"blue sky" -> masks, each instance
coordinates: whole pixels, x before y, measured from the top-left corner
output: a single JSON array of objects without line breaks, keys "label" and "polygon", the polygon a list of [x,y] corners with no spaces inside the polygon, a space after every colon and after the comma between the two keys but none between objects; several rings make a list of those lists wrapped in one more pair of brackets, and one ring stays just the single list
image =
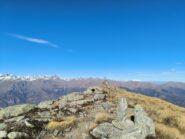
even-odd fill
[{"label": "blue sky", "polygon": [[10,73],[20,75],[39,75],[47,74],[51,75],[56,74],[66,77],[105,77],[120,80],[138,80],[161,81],[185,81],[185,1],[181,0],[77,0],[10,0],[0,0],[0,73]]}]

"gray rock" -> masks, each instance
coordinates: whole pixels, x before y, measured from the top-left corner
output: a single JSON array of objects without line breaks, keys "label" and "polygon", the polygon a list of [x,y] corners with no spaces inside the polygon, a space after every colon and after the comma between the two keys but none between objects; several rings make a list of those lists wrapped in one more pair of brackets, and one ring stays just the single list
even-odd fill
[{"label": "gray rock", "polygon": [[26,126],[27,127],[32,128],[36,127],[27,120],[24,121],[24,122]]},{"label": "gray rock", "polygon": [[127,116],[128,108],[127,102],[125,98],[122,98],[119,103],[118,108],[117,115],[116,119],[112,121],[112,124],[108,123],[103,123],[99,125],[94,129],[93,129],[91,133],[95,138],[100,139],[144,139],[148,136],[152,136],[155,137],[155,127],[154,123],[151,118],[148,117],[146,113],[140,105],[135,106],[134,113],[134,121],[130,121],[132,120]]},{"label": "gray rock", "polygon": [[8,134],[8,138],[11,139],[20,139],[24,138],[25,139],[29,139],[29,135],[25,133],[21,132],[11,132]]},{"label": "gray rock", "polygon": [[5,129],[7,126],[5,123],[0,123],[0,131]]},{"label": "gray rock", "polygon": [[51,106],[53,103],[53,101],[43,101],[45,102],[40,102],[37,107],[41,109],[48,109],[48,110],[52,108],[52,106]]},{"label": "gray rock", "polygon": [[66,109],[72,113],[75,113],[79,111],[77,110],[79,109],[71,108]]},{"label": "gray rock", "polygon": [[106,95],[104,94],[95,94],[94,96],[94,100],[102,100],[106,98]]},{"label": "gray rock", "polygon": [[36,109],[36,105],[30,104],[21,104],[23,105],[18,105],[10,106],[6,108],[1,110],[0,113],[0,119],[5,119],[3,118],[7,119],[6,118],[14,117],[30,112],[32,110]]},{"label": "gray rock", "polygon": [[24,116],[17,116],[19,117],[15,117],[5,120],[6,123],[17,122],[18,122],[24,119],[26,117]]},{"label": "gray rock", "polygon": [[116,128],[123,130],[127,129],[135,127],[134,126],[134,125],[133,121],[132,121],[128,119],[124,120],[126,121],[121,121],[113,120],[112,123]]},{"label": "gray rock", "polygon": [[60,119],[63,118],[65,114],[63,113],[65,112],[59,111],[56,116],[56,118]]},{"label": "gray rock", "polygon": [[127,117],[127,112],[128,106],[126,98],[121,98],[121,101],[120,99],[117,112],[117,117],[115,118],[119,121],[124,121]]},{"label": "gray rock", "polygon": [[69,104],[70,106],[71,107],[80,105],[81,106],[93,103],[95,101],[92,99],[84,99],[86,100],[81,100],[72,102]]},{"label": "gray rock", "polygon": [[0,131],[0,139],[6,138],[7,136],[7,132],[5,131]]},{"label": "gray rock", "polygon": [[73,94],[69,94],[67,97],[67,101],[74,101],[83,100],[85,98],[84,95],[77,93],[71,93]]},{"label": "gray rock", "polygon": [[60,133],[59,132],[56,128],[53,132],[53,135],[56,136]]},{"label": "gray rock", "polygon": [[143,108],[139,105],[136,105],[135,108],[135,125],[141,129],[142,129],[142,133],[144,137],[147,137],[148,135],[151,136],[155,136],[155,125],[152,119],[149,117],[147,115]]},{"label": "gray rock", "polygon": [[62,98],[59,102],[59,109],[63,109],[67,107],[68,104],[67,100],[63,99]]},{"label": "gray rock", "polygon": [[112,107],[112,103],[110,102],[103,102],[102,105],[103,109],[107,111],[111,109]]},{"label": "gray rock", "polygon": [[43,118],[51,118],[51,113],[48,111],[44,111],[42,112],[38,112],[38,115]]},{"label": "gray rock", "polygon": [[121,136],[120,139],[146,139],[144,138],[143,137],[141,133],[141,130],[139,128],[135,127],[132,128],[124,130],[123,131]]},{"label": "gray rock", "polygon": [[118,130],[120,129],[114,127],[112,124],[106,122],[104,123],[103,123],[99,125],[89,133],[95,137],[95,138],[102,139],[108,138],[109,139],[117,138],[118,139],[118,137],[120,137],[122,133],[122,130]]}]

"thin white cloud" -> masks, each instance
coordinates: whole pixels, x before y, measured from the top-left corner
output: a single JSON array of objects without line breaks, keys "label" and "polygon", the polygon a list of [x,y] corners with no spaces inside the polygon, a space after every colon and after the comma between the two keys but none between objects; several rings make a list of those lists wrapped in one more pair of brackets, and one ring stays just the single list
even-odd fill
[{"label": "thin white cloud", "polygon": [[29,42],[40,44],[41,44],[51,47],[56,48],[60,47],[58,45],[51,42],[47,40],[35,38],[25,36],[17,34],[11,33],[7,33],[8,35],[13,37],[19,39]]}]

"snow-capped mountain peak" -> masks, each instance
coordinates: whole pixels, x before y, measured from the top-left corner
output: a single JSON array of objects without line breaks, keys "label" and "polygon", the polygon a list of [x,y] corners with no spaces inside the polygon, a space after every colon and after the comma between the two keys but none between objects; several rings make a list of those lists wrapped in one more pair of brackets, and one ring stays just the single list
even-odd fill
[{"label": "snow-capped mountain peak", "polygon": [[56,75],[52,76],[48,75],[45,75],[41,76],[43,75],[35,76],[19,76],[11,74],[0,74],[0,80],[24,80],[28,81],[41,80],[48,80],[53,79],[51,80],[62,79],[60,77]]}]

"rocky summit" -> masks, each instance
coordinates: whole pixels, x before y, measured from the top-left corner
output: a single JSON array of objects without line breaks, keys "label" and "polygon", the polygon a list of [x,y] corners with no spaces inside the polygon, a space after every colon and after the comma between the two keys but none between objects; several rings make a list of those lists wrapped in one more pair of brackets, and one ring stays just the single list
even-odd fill
[{"label": "rocky summit", "polygon": [[72,93],[54,100],[42,102],[37,105],[31,104],[27,104],[11,106],[0,110],[0,139],[152,139],[156,137],[155,130],[155,125],[153,121],[147,114],[143,108],[138,104],[131,104],[128,98],[122,97],[117,100],[119,101],[111,101],[111,93],[115,93],[114,91],[108,90],[103,86],[100,87],[92,87],[81,93],[77,92]]}]

